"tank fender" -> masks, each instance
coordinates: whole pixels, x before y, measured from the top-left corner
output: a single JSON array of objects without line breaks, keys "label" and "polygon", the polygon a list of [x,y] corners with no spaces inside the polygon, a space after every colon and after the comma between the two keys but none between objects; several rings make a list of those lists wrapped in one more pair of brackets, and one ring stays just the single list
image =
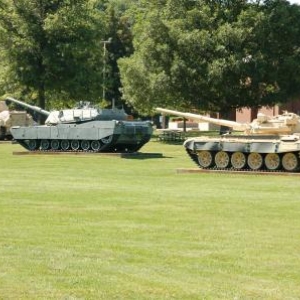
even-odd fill
[{"label": "tank fender", "polygon": [[194,139],[188,139],[183,143],[185,144],[183,144],[185,148],[192,150],[194,150],[194,141],[195,143]]}]

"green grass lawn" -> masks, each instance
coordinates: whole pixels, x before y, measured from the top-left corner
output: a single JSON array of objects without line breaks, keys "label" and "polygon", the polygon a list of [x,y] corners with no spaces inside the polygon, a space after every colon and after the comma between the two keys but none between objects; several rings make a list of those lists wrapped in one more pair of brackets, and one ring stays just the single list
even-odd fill
[{"label": "green grass lawn", "polygon": [[182,145],[170,145],[152,141],[142,148],[142,152],[161,152],[165,157],[139,159],[102,156],[32,155],[24,156],[12,155],[12,151],[23,151],[19,145],[0,144],[0,299],[300,299],[300,177],[288,176],[225,174],[177,174],[175,169],[195,167],[186,155]]}]

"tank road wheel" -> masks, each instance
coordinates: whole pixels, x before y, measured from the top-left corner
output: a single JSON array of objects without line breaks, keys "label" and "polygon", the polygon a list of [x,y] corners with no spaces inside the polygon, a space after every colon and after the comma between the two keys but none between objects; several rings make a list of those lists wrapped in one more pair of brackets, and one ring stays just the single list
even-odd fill
[{"label": "tank road wheel", "polygon": [[212,166],[214,162],[213,155],[210,151],[201,151],[197,153],[198,157],[198,163],[201,168],[208,168]]},{"label": "tank road wheel", "polygon": [[31,151],[36,150],[38,148],[38,144],[37,140],[28,140],[27,145],[28,145],[28,149]]},{"label": "tank road wheel", "polygon": [[80,144],[78,140],[72,140],[71,142],[71,146],[72,150],[76,151],[79,150],[80,146]]},{"label": "tank road wheel", "polygon": [[82,150],[87,151],[90,149],[90,142],[87,140],[82,140],[81,142],[81,146]]},{"label": "tank road wheel", "polygon": [[61,142],[61,146],[62,150],[67,151],[68,150],[70,146],[70,142],[67,140],[62,140]]},{"label": "tank road wheel", "polygon": [[215,157],[215,161],[216,167],[221,168],[225,168],[229,167],[230,163],[230,157],[228,153],[224,151],[220,151],[216,153]]},{"label": "tank road wheel", "polygon": [[41,140],[40,146],[41,150],[48,150],[50,146],[50,144],[49,140]]},{"label": "tank road wheel", "polygon": [[97,151],[96,152],[100,150],[101,146],[101,145],[100,141],[96,140],[93,140],[91,143],[91,147],[93,151]]},{"label": "tank road wheel", "polygon": [[107,144],[111,143],[111,142],[113,138],[112,134],[111,136],[107,136],[107,137],[101,139],[101,141],[103,144]]},{"label": "tank road wheel", "polygon": [[284,170],[292,172],[297,171],[299,168],[299,159],[295,153],[287,153],[283,155],[282,160],[282,166],[284,169]]},{"label": "tank road wheel", "polygon": [[247,161],[246,155],[244,153],[240,152],[234,152],[231,157],[231,164],[234,169],[238,169],[239,170],[245,168]]},{"label": "tank road wheel", "polygon": [[260,153],[252,152],[254,153],[250,153],[248,156],[247,162],[249,167],[253,170],[259,170],[263,165],[263,158],[261,154]]},{"label": "tank road wheel", "polygon": [[60,146],[60,145],[59,141],[55,139],[56,140],[52,140],[51,143],[51,149],[54,150],[58,150]]},{"label": "tank road wheel", "polygon": [[264,161],[265,165],[268,170],[276,170],[280,168],[281,160],[280,156],[276,153],[268,153],[265,157]]}]

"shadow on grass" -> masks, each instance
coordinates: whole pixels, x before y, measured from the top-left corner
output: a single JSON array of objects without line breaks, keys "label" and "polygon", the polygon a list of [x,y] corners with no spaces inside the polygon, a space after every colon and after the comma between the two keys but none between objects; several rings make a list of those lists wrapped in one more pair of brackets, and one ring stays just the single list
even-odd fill
[{"label": "shadow on grass", "polygon": [[127,153],[121,154],[122,159],[123,158],[130,159],[136,159],[143,160],[148,159],[165,158],[174,158],[170,156],[165,156],[161,153],[143,153],[137,152],[135,153]]}]

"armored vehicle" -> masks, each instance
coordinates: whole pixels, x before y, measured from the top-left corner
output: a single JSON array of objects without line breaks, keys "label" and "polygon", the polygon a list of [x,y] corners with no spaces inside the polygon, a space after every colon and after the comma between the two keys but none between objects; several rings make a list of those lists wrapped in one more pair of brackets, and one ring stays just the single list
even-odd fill
[{"label": "armored vehicle", "polygon": [[152,132],[152,125],[150,121],[138,121],[128,120],[128,116],[123,109],[105,109],[93,108],[88,103],[83,103],[77,108],[50,112],[42,109],[39,107],[30,105],[9,96],[6,100],[16,103],[34,111],[47,117],[44,125],[40,125],[27,127],[21,126],[15,126],[11,128],[11,132],[15,140],[25,148],[30,151],[40,150],[43,151],[82,151],[105,152],[136,152],[151,138]]},{"label": "armored vehicle", "polygon": [[261,170],[272,171],[279,170],[291,172],[299,171],[300,167],[299,157],[300,153],[300,117],[294,113],[286,112],[278,116],[272,117],[259,113],[256,119],[251,123],[244,124],[232,121],[212,118],[201,115],[170,110],[161,108],[155,109],[164,114],[180,116],[189,119],[203,121],[232,128],[233,133],[212,137],[208,137],[202,136],[188,139],[184,142],[184,146],[188,154],[191,158],[201,168],[208,169],[212,168],[216,169],[253,170]]},{"label": "armored vehicle", "polygon": [[31,116],[25,111],[23,111],[9,110],[8,106],[6,105],[5,101],[0,101],[0,140],[4,140],[6,139],[10,140],[12,137],[11,132],[10,130],[12,126],[28,126],[33,125],[33,120]]}]

